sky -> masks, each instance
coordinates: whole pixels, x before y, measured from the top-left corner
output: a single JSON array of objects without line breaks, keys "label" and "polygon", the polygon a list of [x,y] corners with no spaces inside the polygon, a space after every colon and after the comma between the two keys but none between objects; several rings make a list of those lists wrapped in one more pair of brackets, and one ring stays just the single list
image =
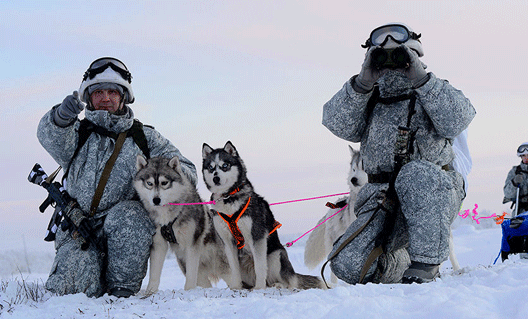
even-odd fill
[{"label": "sky", "polygon": [[[36,139],[38,121],[51,107],[79,88],[83,74],[92,61],[103,56],[115,56],[126,64],[133,76],[132,85],[136,99],[132,107],[138,120],[154,126],[198,167],[200,181],[198,188],[204,200],[210,196],[201,178],[201,149],[204,142],[216,148],[231,140],[246,163],[249,178],[256,190],[271,203],[347,192],[346,176],[350,160],[348,145],[358,147],[331,134],[321,123],[323,106],[349,78],[359,72],[366,52],[361,47],[374,27],[390,22],[404,22],[420,34],[425,54],[422,60],[437,77],[447,80],[470,99],[478,114],[469,126],[469,146],[473,160],[473,169],[469,176],[469,190],[462,209],[472,209],[476,203],[483,214],[500,213],[510,208],[502,202],[505,178],[511,167],[520,163],[515,149],[528,139],[525,128],[527,118],[526,97],[527,44],[523,41],[528,31],[528,1],[516,1],[289,1],[0,1],[0,162],[0,222],[33,223],[43,232],[52,211],[42,215],[36,209],[46,196],[45,190],[29,183],[26,176],[37,161],[48,173],[58,167]],[[325,213],[324,200],[274,206],[274,215],[283,225],[282,232],[295,233],[307,231]]]}]

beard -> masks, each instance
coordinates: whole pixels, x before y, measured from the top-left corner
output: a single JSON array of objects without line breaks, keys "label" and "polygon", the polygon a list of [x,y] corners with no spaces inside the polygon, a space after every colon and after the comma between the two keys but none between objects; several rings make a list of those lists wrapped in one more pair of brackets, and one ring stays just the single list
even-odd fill
[{"label": "beard", "polygon": [[408,79],[404,73],[394,70],[389,70],[379,78],[377,82],[379,86],[380,92],[380,96],[384,98],[393,97],[411,93],[413,88],[412,82]]}]

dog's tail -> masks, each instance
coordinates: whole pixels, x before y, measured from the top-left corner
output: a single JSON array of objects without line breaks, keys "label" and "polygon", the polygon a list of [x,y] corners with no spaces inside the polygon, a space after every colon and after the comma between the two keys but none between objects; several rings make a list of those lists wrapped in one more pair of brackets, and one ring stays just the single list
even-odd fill
[{"label": "dog's tail", "polygon": [[318,277],[310,275],[305,275],[296,273],[293,279],[293,287],[304,290],[307,289],[327,289],[323,281]]},{"label": "dog's tail", "polygon": [[[321,262],[326,258],[325,240],[326,224],[323,224],[313,230],[310,234],[305,246],[304,257],[304,263],[309,269],[313,269]],[[327,217],[326,215],[318,221],[317,225],[321,224]]]}]

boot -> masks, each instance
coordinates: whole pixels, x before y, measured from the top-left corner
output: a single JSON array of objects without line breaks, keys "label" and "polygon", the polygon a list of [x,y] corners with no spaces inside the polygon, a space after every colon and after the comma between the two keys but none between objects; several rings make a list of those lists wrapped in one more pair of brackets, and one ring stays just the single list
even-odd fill
[{"label": "boot", "polygon": [[110,289],[109,295],[116,296],[114,297],[123,298],[121,297],[127,298],[134,294],[135,293],[131,290],[126,288],[117,287]]},{"label": "boot", "polygon": [[433,281],[440,276],[439,270],[440,264],[428,264],[412,261],[409,267],[403,274],[402,283],[406,284],[417,283],[419,284],[424,283],[428,283]]}]

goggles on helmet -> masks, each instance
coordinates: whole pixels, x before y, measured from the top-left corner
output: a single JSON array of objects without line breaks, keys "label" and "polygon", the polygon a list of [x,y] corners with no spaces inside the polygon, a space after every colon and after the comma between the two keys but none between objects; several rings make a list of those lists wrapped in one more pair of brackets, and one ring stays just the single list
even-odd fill
[{"label": "goggles on helmet", "polygon": [[87,79],[93,79],[96,75],[101,73],[105,71],[109,67],[113,69],[116,72],[121,75],[121,77],[129,83],[131,83],[132,76],[131,75],[124,63],[119,60],[115,58],[109,57],[105,57],[98,59],[93,62],[85,73],[83,77],[83,82]]},{"label": "goggles on helmet", "polygon": [[524,155],[528,155],[528,144],[522,144],[517,150],[517,155],[519,156]]},{"label": "goggles on helmet", "polygon": [[402,44],[411,39],[418,40],[421,36],[421,34],[417,34],[409,30],[406,26],[399,24],[389,24],[377,28],[372,31],[369,38],[362,47],[367,48],[373,46],[382,46],[388,41],[389,37],[398,44]]}]

